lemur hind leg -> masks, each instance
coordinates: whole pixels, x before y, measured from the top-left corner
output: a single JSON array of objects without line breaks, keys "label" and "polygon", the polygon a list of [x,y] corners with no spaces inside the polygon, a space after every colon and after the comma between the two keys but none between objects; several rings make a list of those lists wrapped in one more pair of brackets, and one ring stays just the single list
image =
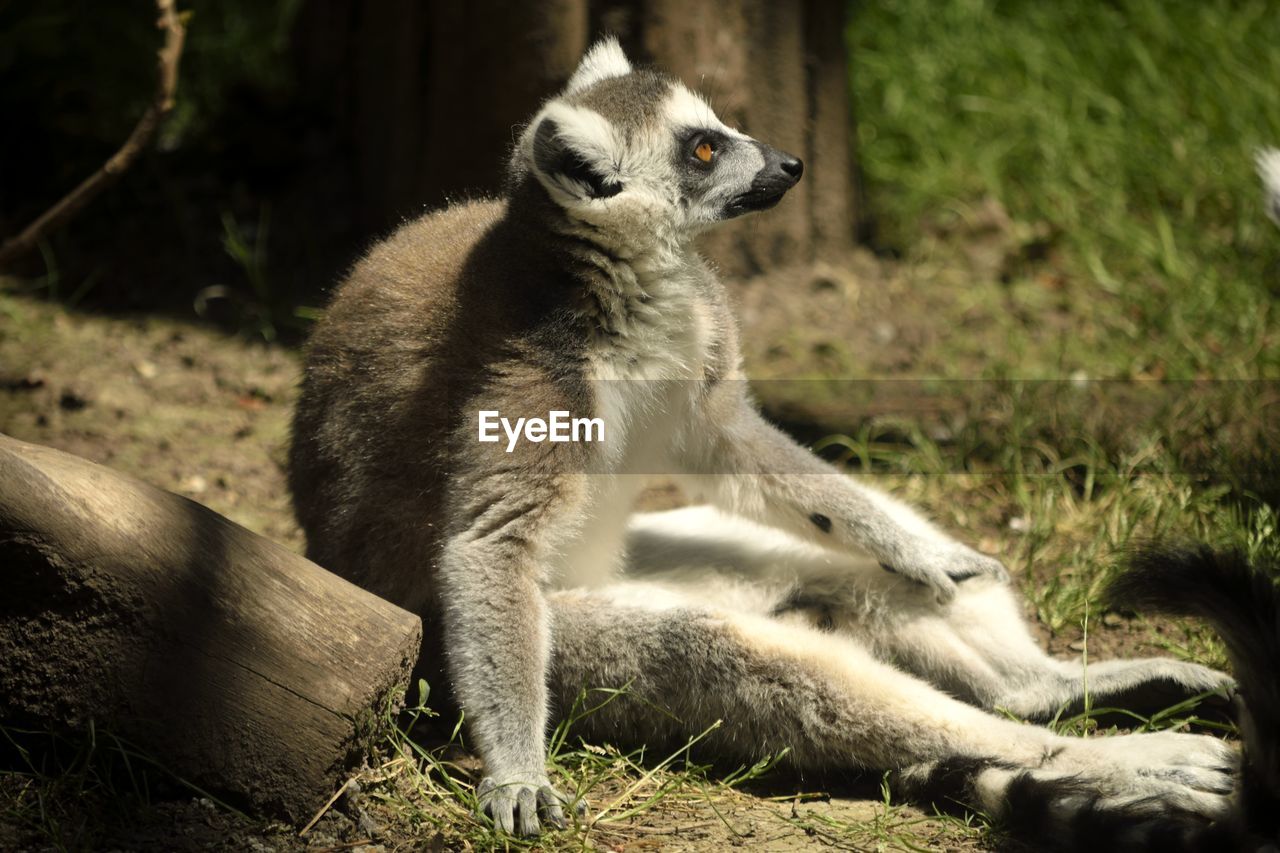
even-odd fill
[{"label": "lemur hind leg", "polygon": [[1169,659],[1151,658],[1090,662],[1086,667],[1081,660],[1058,660],[1047,654],[1031,635],[1014,592],[1006,586],[977,581],[971,585],[961,584],[958,595],[948,608],[892,607],[876,627],[855,621],[858,614],[834,624],[856,635],[862,632],[874,640],[880,656],[983,708],[1002,709],[1025,719],[1042,721],[1082,711],[1088,695],[1091,707],[1124,709],[1147,716],[1202,693],[1227,690],[1233,683],[1228,676],[1196,664]]},{"label": "lemur hind leg", "polygon": [[674,749],[723,720],[699,746],[722,760],[753,761],[788,748],[788,760],[801,769],[839,768],[894,771],[898,793],[915,799],[954,798],[999,817],[1018,807],[1049,809],[1062,827],[1083,826],[1101,814],[1198,822],[1227,813],[1237,757],[1225,743],[1208,736],[1167,733],[1126,735],[1107,738],[1067,738],[1035,726],[1014,722],[959,701],[876,658],[853,639],[761,615],[708,606],[665,585],[635,580],[596,590],[566,590],[549,595],[553,639],[550,687],[553,703],[564,713],[584,689],[630,687],[626,693],[580,721],[578,732],[592,740]]},{"label": "lemur hind leg", "polygon": [[860,560],[802,542],[787,534],[701,506],[635,516],[628,539],[628,572],[678,589],[697,590],[701,601],[718,594],[722,604],[854,637],[874,655],[967,702],[988,709],[1004,709],[1025,719],[1046,720],[1083,709],[1086,691],[1095,707],[1119,707],[1147,715],[1194,695],[1230,686],[1229,677],[1199,665],[1164,659],[1117,660],[1088,664],[1054,659],[1034,640],[1011,588],[984,576],[959,583],[956,599],[942,607],[920,585],[884,571],[872,557]]}]

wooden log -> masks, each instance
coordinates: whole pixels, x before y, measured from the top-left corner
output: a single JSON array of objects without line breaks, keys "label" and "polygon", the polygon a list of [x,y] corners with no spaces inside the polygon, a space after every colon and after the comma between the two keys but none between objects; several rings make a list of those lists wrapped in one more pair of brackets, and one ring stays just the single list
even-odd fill
[{"label": "wooden log", "polygon": [[258,812],[297,821],[310,817],[330,796],[378,728],[378,721],[406,686],[421,647],[419,618],[354,586],[283,547],[254,534],[201,505],[74,456],[0,435],[0,718],[83,728],[91,721],[138,746],[179,777]]}]

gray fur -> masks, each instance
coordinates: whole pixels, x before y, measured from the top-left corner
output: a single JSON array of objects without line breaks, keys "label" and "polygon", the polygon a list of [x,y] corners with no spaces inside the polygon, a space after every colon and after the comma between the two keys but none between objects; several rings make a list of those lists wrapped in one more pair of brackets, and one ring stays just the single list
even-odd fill
[{"label": "gray fur", "polygon": [[[506,198],[455,205],[405,225],[356,265],[311,338],[294,425],[289,471],[295,505],[313,560],[425,617],[424,673],[460,703],[489,774],[477,793],[498,827],[527,834],[563,821],[562,801],[546,776],[544,741],[550,710],[565,711],[581,687],[631,687],[644,701],[620,700],[585,723],[595,736],[635,743],[679,743],[721,718],[712,748],[749,759],[788,745],[799,766],[910,768],[955,758],[995,758],[1007,765],[1085,777],[1119,809],[1135,790],[1195,814],[1216,814],[1229,758],[1216,740],[1181,736],[1073,742],[986,712],[1003,703],[1030,717],[1045,717],[1079,697],[1078,669],[1050,660],[1031,643],[997,561],[951,539],[910,509],[822,463],[760,417],[745,390],[734,323],[723,286],[690,245],[694,235],[718,221],[776,203],[799,176],[800,163],[727,127],[680,84],[655,72],[633,72],[614,42],[591,50],[563,96],[545,103],[516,144]],[[481,409],[524,418],[561,410],[606,421],[606,441],[596,444],[519,443],[513,450],[476,441]],[[687,496],[721,507],[628,521],[633,497],[655,472],[676,473]],[[1218,674],[1169,662],[1132,662],[1097,676],[1119,692],[1150,679],[1171,679],[1186,693],[1225,683]],[[993,767],[973,763],[973,782],[994,811],[1001,793]],[[700,141],[714,142],[712,162],[692,159]]]}]

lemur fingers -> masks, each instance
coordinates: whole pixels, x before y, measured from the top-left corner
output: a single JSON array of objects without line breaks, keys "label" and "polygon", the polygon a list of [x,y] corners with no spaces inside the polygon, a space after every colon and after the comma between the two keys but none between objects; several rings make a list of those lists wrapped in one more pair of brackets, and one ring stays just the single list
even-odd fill
[{"label": "lemur fingers", "polygon": [[996,559],[979,553],[959,543],[947,541],[916,540],[899,547],[897,556],[880,563],[884,569],[931,588],[940,604],[949,603],[955,596],[958,584],[976,577],[991,577],[999,583],[1006,583],[1009,578],[1007,569]]},{"label": "lemur fingers", "polygon": [[[480,813],[491,818],[496,828],[510,834],[533,836],[540,834],[543,823],[558,829],[566,826],[564,808],[571,801],[547,782],[499,782],[492,777],[485,777],[477,788]],[[579,800],[570,805],[580,817],[585,811],[585,801]]]}]

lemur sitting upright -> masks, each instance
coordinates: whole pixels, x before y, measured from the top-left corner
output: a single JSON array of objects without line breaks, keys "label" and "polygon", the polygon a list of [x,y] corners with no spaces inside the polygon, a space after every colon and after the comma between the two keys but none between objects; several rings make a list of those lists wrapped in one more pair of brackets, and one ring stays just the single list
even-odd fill
[{"label": "lemur sitting upright", "polygon": [[[536,834],[542,819],[561,826],[565,799],[547,780],[544,742],[550,713],[566,712],[582,688],[630,686],[629,694],[582,721],[585,736],[653,746],[681,742],[724,719],[703,744],[714,755],[750,761],[785,748],[797,766],[894,770],[896,789],[910,797],[955,796],[998,816],[1026,800],[1068,840],[1073,824],[1104,814],[1141,821],[1155,815],[1197,826],[1229,811],[1237,756],[1226,743],[1204,735],[1158,733],[1089,739],[1066,737],[992,713],[997,706],[1036,721],[1083,702],[1082,666],[1051,659],[1033,642],[1000,563],[947,536],[906,506],[827,465],[763,419],[749,398],[725,288],[692,246],[696,235],[719,222],[776,204],[801,177],[801,161],[724,125],[703,100],[665,73],[633,69],[614,39],[592,47],[564,89],[535,114],[514,148],[506,197],[455,204],[404,225],[357,264],[312,336],[293,431],[289,483],[313,560],[422,616],[428,632],[424,663],[444,660],[446,685],[462,709],[488,773],[478,790],[482,808],[502,830]],[[1229,684],[1218,672],[1168,659],[1092,663],[1087,688],[1099,704],[1140,702],[1149,691],[1186,696]],[[673,475],[696,506],[655,514],[633,514],[634,498],[653,473]],[[558,413],[595,420],[604,440],[556,441],[543,420]],[[525,426],[496,441],[486,431],[500,417]]]}]

